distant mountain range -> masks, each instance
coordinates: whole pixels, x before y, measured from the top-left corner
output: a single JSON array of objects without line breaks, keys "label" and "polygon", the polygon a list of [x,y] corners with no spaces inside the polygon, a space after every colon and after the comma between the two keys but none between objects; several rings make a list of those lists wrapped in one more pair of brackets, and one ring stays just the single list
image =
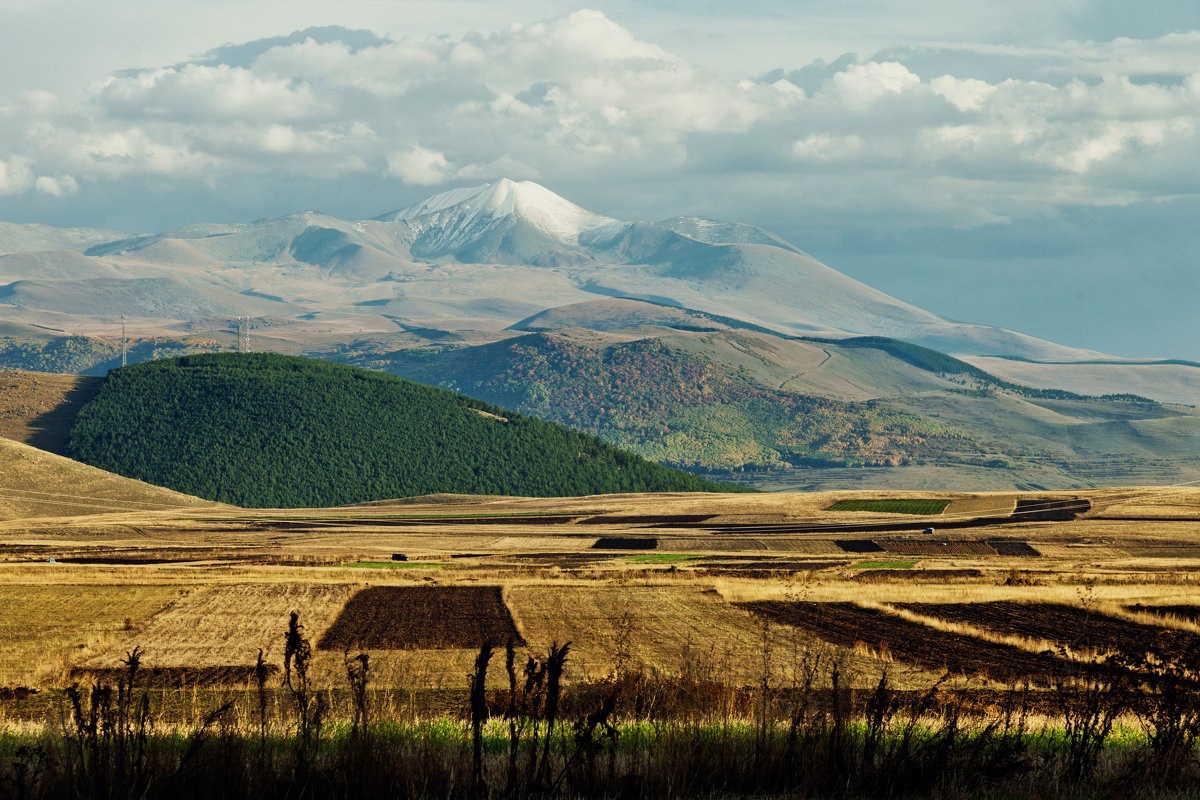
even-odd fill
[{"label": "distant mountain range", "polygon": [[200,224],[152,235],[0,224],[0,367],[102,375],[120,363],[121,316],[128,317],[130,362],[236,347],[235,317],[249,317],[252,349],[343,361],[449,388],[517,412],[560,422],[659,462],[767,488],[837,488],[868,484],[901,488],[1028,489],[1200,480],[1200,411],[1200,364],[1175,361],[1130,361],[1055,344],[1005,329],[948,320],[897,300],[836,272],[776,236],[753,226],[694,218],[630,222],[592,213],[533,183],[505,181],[447,192],[374,219],[348,222],[313,211],[243,224]]},{"label": "distant mountain range", "polygon": [[1075,361],[1102,358],[1102,354],[1066,347],[1001,328],[951,321],[898,300],[833,270],[778,237],[752,226],[682,216],[657,222],[625,221],[591,213],[535,183],[504,180],[474,188],[453,190],[371,220],[348,222],[314,211],[242,224],[199,224],[151,235],[14,225],[0,226],[0,302],[11,306],[14,319],[69,330],[72,318],[95,321],[126,316],[185,322],[223,316],[323,320],[357,318],[363,330],[394,330],[397,325],[502,329],[547,309],[609,297],[641,299],[740,319],[792,335],[878,335],[904,339],[955,354],[1013,356],[1040,361]]}]

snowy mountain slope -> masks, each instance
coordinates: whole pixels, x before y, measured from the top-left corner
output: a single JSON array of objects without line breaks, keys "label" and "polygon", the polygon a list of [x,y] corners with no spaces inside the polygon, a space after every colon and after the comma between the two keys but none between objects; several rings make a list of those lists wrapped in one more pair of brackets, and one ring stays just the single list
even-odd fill
[{"label": "snowy mountain slope", "polygon": [[334,319],[370,313],[412,322],[486,318],[490,327],[509,326],[544,309],[608,297],[644,299],[750,321],[788,334],[881,335],[906,339],[954,353],[997,355],[1067,361],[1097,358],[1100,354],[1064,347],[1002,329],[952,322],[884,294],[828,267],[766,231],[746,225],[695,218],[627,222],[586,210],[534,183],[504,181],[445,192],[371,220],[344,221],[315,210],[245,223],[191,225],[158,234],[133,236],[30,226],[0,228],[0,247],[4,242],[93,241],[85,253],[5,261],[0,281],[55,281],[69,304],[44,287],[10,287],[0,302],[82,315],[141,314],[145,306],[132,291],[106,289],[89,305],[86,298],[94,279],[154,279],[152,307],[186,321],[188,313],[218,313],[217,308],[259,308],[214,295],[201,303],[195,291],[239,293],[256,302],[265,297],[293,306],[291,313]]}]

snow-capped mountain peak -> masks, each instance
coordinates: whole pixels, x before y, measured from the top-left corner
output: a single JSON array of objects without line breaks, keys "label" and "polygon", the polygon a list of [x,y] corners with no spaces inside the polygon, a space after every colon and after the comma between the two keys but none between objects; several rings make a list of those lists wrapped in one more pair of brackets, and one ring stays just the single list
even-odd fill
[{"label": "snow-capped mountain peak", "polygon": [[541,233],[567,244],[577,244],[580,234],[620,222],[612,218],[590,212],[532,181],[513,181],[506,178],[492,183],[440,193],[411,206],[377,218],[386,221],[406,221],[422,231],[436,226],[446,233],[453,231],[458,234],[482,233],[505,221],[519,221],[531,226]]}]

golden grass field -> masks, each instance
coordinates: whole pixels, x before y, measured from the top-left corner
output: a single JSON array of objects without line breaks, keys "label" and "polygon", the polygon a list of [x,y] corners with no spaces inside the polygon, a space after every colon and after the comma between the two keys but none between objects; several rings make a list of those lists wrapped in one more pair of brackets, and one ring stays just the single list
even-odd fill
[{"label": "golden grass field", "polygon": [[[738,604],[759,601],[852,603],[918,624],[917,637],[936,630],[1035,654],[1056,643],[913,614],[893,605],[906,602],[981,603],[1010,600],[1064,604],[1146,626],[1196,632],[1195,622],[1125,606],[1200,605],[1200,490],[1185,488],[1102,489],[1028,494],[873,492],[742,495],[625,495],[545,499],[444,496],[321,510],[248,511],[208,504],[101,473],[88,484],[66,472],[71,463],[2,441],[6,476],[19,472],[42,488],[13,487],[0,531],[0,685],[59,686],[118,665],[131,649],[141,647],[145,666],[178,670],[253,666],[259,651],[278,667],[288,614],[297,611],[314,646],[353,596],[368,586],[428,586],[450,615],[472,612],[453,608],[455,586],[496,586],[526,646],[542,652],[551,642],[573,641],[567,679],[600,678],[620,665],[672,674],[690,670],[735,684],[756,684],[766,674],[785,682],[802,649],[831,647],[811,630],[772,622]],[[376,683],[409,688],[463,687],[475,650],[396,646],[370,650]],[[921,687],[938,679],[936,664],[907,662],[896,642],[881,641],[869,624],[837,649],[857,683],[870,683],[886,663],[900,686]],[[952,501],[940,516],[826,511],[839,499],[942,498]],[[1031,521],[1013,510],[1082,498],[1090,507],[1073,519]],[[344,682],[343,652],[317,649],[313,672],[324,686]],[[959,685],[991,686],[987,676],[962,671],[952,679]],[[408,614],[408,608],[382,608],[379,617]],[[434,613],[426,622],[434,631],[447,622]]]}]

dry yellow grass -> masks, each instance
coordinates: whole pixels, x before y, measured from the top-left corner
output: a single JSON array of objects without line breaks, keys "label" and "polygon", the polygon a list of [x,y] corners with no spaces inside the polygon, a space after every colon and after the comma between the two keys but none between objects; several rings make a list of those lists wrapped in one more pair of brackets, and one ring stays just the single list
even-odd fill
[{"label": "dry yellow grass", "polygon": [[100,470],[15,441],[0,438],[0,507],[0,519],[20,519],[132,512],[173,508],[212,508],[217,504]]},{"label": "dry yellow grass", "polygon": [[259,648],[269,663],[281,664],[284,637],[290,613],[297,611],[308,636],[315,641],[333,620],[356,587],[349,584],[247,584],[204,587],[191,592],[154,617],[143,628],[120,635],[102,652],[78,664],[85,668],[116,667],[126,652],[138,645],[144,651],[143,661],[147,667],[204,667],[255,664]]},{"label": "dry yellow grass", "polygon": [[39,685],[46,682],[61,684],[68,664],[114,644],[124,636],[129,626],[135,631],[149,618],[185,593],[186,589],[175,586],[112,585],[107,586],[0,586],[0,685]]}]

